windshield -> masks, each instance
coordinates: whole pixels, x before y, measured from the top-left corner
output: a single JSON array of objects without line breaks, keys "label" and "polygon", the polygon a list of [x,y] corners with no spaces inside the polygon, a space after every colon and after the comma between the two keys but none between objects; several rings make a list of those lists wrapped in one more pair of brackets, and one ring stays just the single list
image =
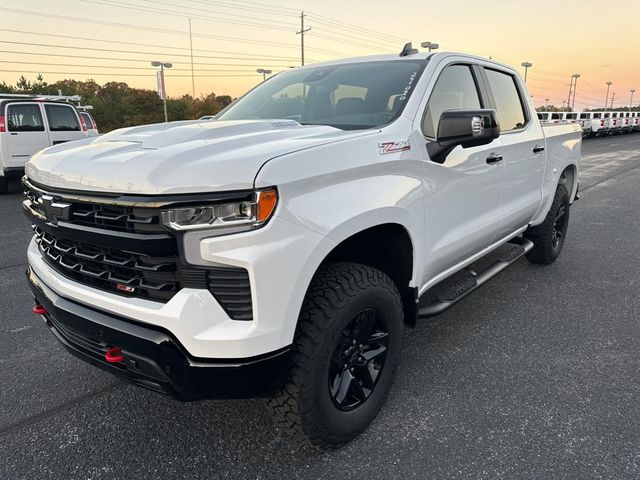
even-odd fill
[{"label": "windshield", "polygon": [[291,70],[278,75],[259,85],[218,116],[218,120],[290,119],[306,125],[327,125],[342,129],[362,129],[379,127],[396,119],[404,108],[426,63],[425,61],[384,61],[347,64]]}]

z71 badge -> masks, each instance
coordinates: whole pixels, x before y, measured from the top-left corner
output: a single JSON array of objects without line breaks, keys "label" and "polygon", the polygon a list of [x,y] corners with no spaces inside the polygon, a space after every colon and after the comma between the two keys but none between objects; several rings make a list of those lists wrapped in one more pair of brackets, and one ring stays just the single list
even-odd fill
[{"label": "z71 badge", "polygon": [[386,154],[404,151],[410,150],[411,148],[409,141],[405,140],[406,141],[394,142],[388,142],[378,143],[379,154]]}]

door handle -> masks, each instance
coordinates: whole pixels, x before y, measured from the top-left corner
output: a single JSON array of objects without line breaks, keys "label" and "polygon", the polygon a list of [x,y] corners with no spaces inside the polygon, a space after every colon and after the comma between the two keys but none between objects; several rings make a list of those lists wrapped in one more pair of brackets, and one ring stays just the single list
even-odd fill
[{"label": "door handle", "polygon": [[536,145],[533,149],[533,153],[536,154],[542,153],[545,149],[545,147],[544,146]]},{"label": "door handle", "polygon": [[496,154],[491,154],[490,156],[486,158],[486,163],[489,164],[494,164],[502,161],[504,156]]}]

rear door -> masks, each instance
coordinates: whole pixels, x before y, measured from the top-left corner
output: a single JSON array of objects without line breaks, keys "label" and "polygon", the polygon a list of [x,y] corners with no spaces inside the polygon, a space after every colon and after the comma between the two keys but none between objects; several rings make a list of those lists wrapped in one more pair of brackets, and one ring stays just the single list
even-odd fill
[{"label": "rear door", "polygon": [[76,109],[70,105],[50,103],[45,103],[44,105],[51,143],[53,145],[87,137],[87,133],[82,128]]},{"label": "rear door", "polygon": [[24,164],[38,151],[49,146],[49,138],[45,129],[42,112],[40,104],[33,102],[13,102],[7,104],[5,112],[6,120],[6,131],[4,135],[8,157],[3,165],[8,168],[15,168],[24,167]]},{"label": "rear door", "polygon": [[544,134],[539,122],[533,118],[524,87],[517,76],[511,72],[485,67],[483,70],[488,84],[494,107],[498,113],[505,166],[505,181],[500,187],[502,192],[503,220],[498,237],[505,236],[528,224],[537,211],[542,200],[542,186],[545,163],[545,141]]}]

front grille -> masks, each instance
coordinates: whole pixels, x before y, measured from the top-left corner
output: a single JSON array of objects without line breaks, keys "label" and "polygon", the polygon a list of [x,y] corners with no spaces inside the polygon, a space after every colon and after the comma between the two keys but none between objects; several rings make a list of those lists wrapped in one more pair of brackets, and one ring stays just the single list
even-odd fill
[{"label": "front grille", "polygon": [[56,238],[35,226],[36,241],[45,261],[57,271],[70,278],[81,283],[112,292],[136,296],[153,300],[168,301],[179,289],[178,257],[155,257],[103,247],[73,240]]},{"label": "front grille", "polygon": [[[105,229],[113,231],[133,233],[167,233],[160,220],[160,213],[158,209],[143,207],[137,207],[104,203],[80,202],[66,199],[63,201],[71,205],[69,218],[63,221],[71,224]],[[24,188],[24,195],[35,211],[46,217],[46,213],[40,200],[41,195],[32,187],[25,183]]]},{"label": "front grille", "polygon": [[[83,197],[45,192],[32,186],[25,180],[25,213],[34,224],[37,245],[45,262],[59,273],[76,282],[116,294],[167,303],[181,288],[208,289],[228,315],[234,320],[253,320],[250,278],[246,269],[235,267],[218,267],[214,268],[194,267],[183,264],[178,254],[177,240],[160,223],[160,208],[118,205],[101,198],[93,202]],[[58,209],[53,215],[64,215],[53,219],[46,212],[53,207]],[[135,198],[136,205],[145,203]]]}]

